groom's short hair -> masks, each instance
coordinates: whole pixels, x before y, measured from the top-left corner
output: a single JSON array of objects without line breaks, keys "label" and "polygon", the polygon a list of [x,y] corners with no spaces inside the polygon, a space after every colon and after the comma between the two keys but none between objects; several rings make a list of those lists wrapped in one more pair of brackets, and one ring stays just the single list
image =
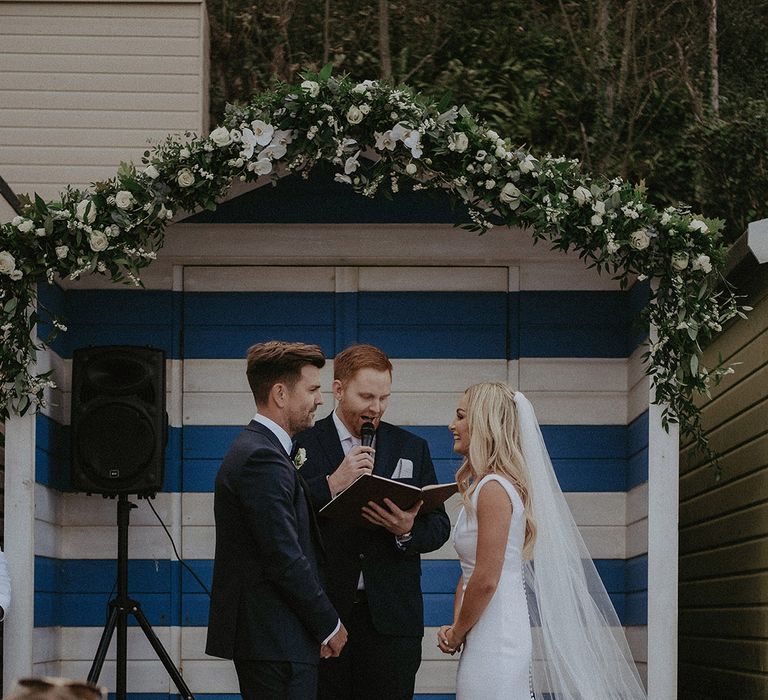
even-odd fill
[{"label": "groom's short hair", "polygon": [[377,347],[369,344],[357,344],[349,347],[337,354],[334,360],[334,379],[343,382],[353,377],[359,370],[367,368],[389,372],[391,377],[393,368],[392,363],[384,351]]},{"label": "groom's short hair", "polygon": [[272,387],[279,382],[284,382],[291,388],[301,376],[302,369],[306,364],[321,368],[325,365],[326,359],[322,349],[317,345],[275,340],[257,344],[249,348],[247,356],[247,378],[257,406],[267,402]]}]

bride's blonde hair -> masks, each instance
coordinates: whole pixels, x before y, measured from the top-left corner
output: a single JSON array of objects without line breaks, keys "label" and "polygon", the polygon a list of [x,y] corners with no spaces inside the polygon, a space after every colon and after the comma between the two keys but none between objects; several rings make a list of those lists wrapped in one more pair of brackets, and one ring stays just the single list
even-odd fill
[{"label": "bride's blonde hair", "polygon": [[536,533],[536,527],[531,508],[530,479],[519,441],[519,428],[514,393],[505,383],[481,383],[470,386],[465,393],[467,400],[467,422],[469,438],[469,451],[457,473],[459,491],[467,511],[472,513],[471,497],[479,481],[488,474],[498,474],[507,478],[515,487],[521,498],[525,511],[525,533],[523,549],[523,558],[531,559]]}]

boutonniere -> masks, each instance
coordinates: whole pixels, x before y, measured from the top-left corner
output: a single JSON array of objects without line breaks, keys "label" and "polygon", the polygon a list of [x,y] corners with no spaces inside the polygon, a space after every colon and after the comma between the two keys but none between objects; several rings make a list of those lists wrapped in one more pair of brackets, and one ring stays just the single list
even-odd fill
[{"label": "boutonniere", "polygon": [[307,459],[306,452],[306,448],[298,448],[294,457],[293,462],[297,470],[301,468]]}]

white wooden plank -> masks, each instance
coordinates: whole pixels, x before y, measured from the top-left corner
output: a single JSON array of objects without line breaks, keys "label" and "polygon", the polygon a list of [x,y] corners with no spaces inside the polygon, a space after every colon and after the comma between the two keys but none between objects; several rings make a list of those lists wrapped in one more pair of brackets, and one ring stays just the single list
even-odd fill
[{"label": "white wooden plank", "polygon": [[[62,529],[59,536],[60,557],[67,559],[108,559],[117,557],[117,527],[93,526],[70,526]],[[148,527],[131,524],[129,531],[129,557],[136,559],[170,559],[174,557],[171,544],[166,534],[160,526]]]},{"label": "white wooden plank", "polygon": [[57,662],[61,657],[61,647],[59,641],[59,628],[49,627],[34,627],[32,633],[34,654],[33,659],[33,663]]},{"label": "white wooden plank", "polygon": [[[194,112],[199,109],[199,97],[197,93],[174,92],[149,94],[144,92],[127,93],[103,93],[88,91],[77,92],[59,91],[41,91],[29,89],[16,89],[3,92],[3,104],[7,109],[45,109],[53,107],[62,110],[80,110],[85,103],[93,110],[141,111],[146,110]],[[50,147],[30,145],[32,155],[36,148],[43,150]],[[120,144],[108,144],[104,149],[118,147]],[[59,150],[50,149],[58,157],[62,156]],[[56,56],[52,58],[58,63],[64,56]],[[7,153],[10,149],[6,145],[0,153]],[[31,56],[31,54],[16,54],[20,56]],[[156,57],[146,59],[155,62]],[[197,60],[193,58],[179,60]],[[81,146],[86,150],[90,146]]]},{"label": "white wooden plank", "polygon": [[508,271],[505,267],[399,267],[361,267],[359,273],[359,291],[431,291],[506,292],[508,284]]},{"label": "white wooden plank", "polygon": [[528,263],[521,266],[520,271],[520,290],[550,291],[567,290],[616,290],[620,289],[618,281],[612,280],[609,274],[599,275],[595,269],[587,269],[586,265],[573,254],[568,255],[562,254],[563,259],[554,262],[540,263]]},{"label": "white wooden plank", "polygon": [[165,74],[180,75],[199,75],[199,66],[195,57],[166,57],[144,56],[129,57],[110,55],[95,57],[67,54],[47,54],[3,53],[4,68],[9,72],[46,73],[52,70],[59,73],[117,74],[126,73],[135,73],[147,75]]},{"label": "white wooden plank", "polygon": [[520,358],[519,363],[520,382],[519,387],[523,392],[538,391],[552,391],[556,392],[573,391],[598,392],[624,392],[627,388],[627,361],[623,359],[601,358]]},{"label": "white wooden plank", "polygon": [[646,517],[628,525],[626,529],[626,558],[632,558],[643,554],[647,554],[649,550],[648,545],[648,519]]},{"label": "white wooden plank", "polygon": [[637,522],[647,517],[648,509],[648,483],[644,482],[630,490],[626,495],[626,521],[627,525]]},{"label": "white wooden plank", "polygon": [[645,663],[648,657],[647,640],[647,626],[629,626],[624,628],[626,636],[632,655],[636,662]]},{"label": "white wooden plank", "polygon": [[[118,129],[111,125],[107,128],[86,129],[75,126],[66,128],[54,128],[46,130],[46,143],[52,147],[63,146],[82,147],[122,147],[124,155],[121,160],[133,160],[140,163],[141,155],[150,143],[159,143],[167,135],[167,131],[157,125],[151,128],[138,130]],[[39,130],[32,127],[8,127],[0,124],[0,141],[4,144],[18,146],[40,146]],[[137,94],[128,92],[124,94],[131,99]],[[149,94],[148,99],[153,99],[153,95]],[[42,95],[48,94],[42,91]]]},{"label": "white wooden plank", "polygon": [[34,0],[23,2],[11,2],[4,0],[0,5],[0,16],[10,17],[33,17],[37,18],[72,17],[86,18],[105,17],[118,19],[127,18],[140,18],[158,20],[165,18],[198,18],[201,0],[168,0],[168,4],[163,4],[157,0],[138,2],[126,2],[122,0],[101,2],[92,2],[79,0],[58,2]]},{"label": "white wooden plank", "polygon": [[[91,527],[110,526],[115,524],[117,519],[117,503],[116,499],[104,498],[99,495],[88,495],[81,493],[65,493],[60,496],[61,501],[60,520],[59,524],[66,528],[73,527]],[[147,500],[133,497],[128,499],[138,507],[131,510],[130,520],[131,526],[159,527],[159,522],[151,509]],[[161,492],[152,500],[152,504],[164,522],[169,525],[172,515],[172,502],[174,494]]]},{"label": "white wooden plank", "polygon": [[428,694],[431,693],[454,693],[455,689],[456,667],[457,669],[458,659],[446,656],[446,659],[432,660],[429,659],[423,660],[416,676],[416,692]]},{"label": "white wooden plank", "polygon": [[[41,520],[35,520],[34,525],[34,555],[55,558],[60,557],[61,553],[61,528],[57,525]],[[18,614],[17,601],[18,597],[14,593],[14,600],[15,614]],[[8,514],[6,513],[6,522],[8,522]],[[8,552],[6,544],[6,554]]]},{"label": "white wooden plank", "polygon": [[[60,649],[58,658],[64,661],[83,661],[92,660],[99,643],[102,631],[101,627],[58,627],[56,628],[42,628],[56,630]],[[128,658],[135,661],[140,660],[157,660],[157,656],[148,641],[143,631],[138,627],[129,626],[128,631]],[[153,626],[153,630],[164,647],[170,654],[171,648],[171,628],[167,626]],[[116,637],[112,638],[107,654],[107,659],[113,661],[116,657]]]},{"label": "white wooden plank", "polygon": [[[195,111],[181,111],[177,110],[164,112],[149,110],[136,111],[83,109],[77,110],[50,109],[44,110],[32,110],[0,108],[0,124],[11,127],[35,127],[40,128],[70,126],[85,128],[112,127],[118,123],[129,129],[153,128],[161,124],[169,131],[182,131],[195,128],[199,122],[199,114]],[[183,76],[172,76],[165,75],[149,78],[150,83],[184,81],[188,79]],[[30,164],[28,169],[23,168],[17,169],[17,173],[35,173],[40,166],[36,164]],[[119,75],[115,79],[117,83],[134,76]],[[64,81],[77,81],[79,76],[68,77]],[[102,76],[89,76],[88,79],[98,80]],[[81,156],[77,162],[84,161]],[[140,80],[148,80],[142,76]]]},{"label": "white wooden plank", "polygon": [[188,526],[208,526],[213,525],[214,521],[213,508],[213,493],[188,493],[182,493],[182,523],[185,528]]},{"label": "white wooden plank", "polygon": [[[195,93],[200,89],[198,76],[153,75],[149,76],[141,74],[113,75],[65,74],[50,73],[18,72],[14,73],[0,73],[0,91],[11,90],[34,85],[39,90],[51,91],[138,92],[152,93],[159,92],[186,92]],[[0,123],[7,126],[25,126],[27,122],[11,123],[0,115]],[[48,126],[58,126],[55,122],[49,120]],[[42,126],[41,122],[35,122],[31,126]],[[4,38],[0,36],[0,41],[6,42]],[[101,125],[107,126],[106,121]]]},{"label": "white wooden plank", "polygon": [[35,519],[55,526],[60,524],[62,507],[61,503],[62,499],[62,494],[54,489],[50,488],[38,483],[35,483],[34,505]]},{"label": "white wooden plank", "polygon": [[158,37],[149,37],[139,38],[134,36],[88,37],[87,44],[88,55],[84,51],[84,40],[82,36],[63,35],[59,36],[50,35],[46,36],[14,35],[0,35],[4,50],[10,53],[47,54],[68,54],[100,56],[105,55],[122,55],[127,56],[142,55],[163,57],[164,56],[200,56],[200,38]]},{"label": "white wooden plank", "polygon": [[539,423],[545,425],[626,425],[626,392],[577,393],[573,392],[545,392],[532,391],[524,393],[534,406]]},{"label": "white wooden plank", "polygon": [[121,147],[109,148],[102,148],[31,146],[20,146],[18,147],[6,147],[0,148],[0,165],[25,163],[31,165],[43,165],[47,166],[53,163],[86,163],[99,166],[109,166],[116,170],[125,155],[125,148]]},{"label": "white wooden plank", "polygon": [[213,559],[215,547],[215,530],[213,526],[198,526],[188,525],[184,527],[184,540],[182,545],[181,554],[184,559]]},{"label": "white wooden plank", "polygon": [[200,23],[197,18],[183,19],[169,18],[154,20],[125,17],[116,23],[113,18],[91,17],[85,22],[79,18],[60,16],[54,21],[45,21],[38,17],[17,16],[13,18],[7,17],[3,24],[2,35],[8,36],[19,35],[27,37],[32,36],[76,36],[85,41],[90,37],[121,37],[125,36],[148,37],[197,37],[200,33]]},{"label": "white wooden plank", "polygon": [[[127,665],[127,692],[132,693],[176,693],[177,689],[171,680],[162,664],[156,658],[152,660],[135,660],[129,659]],[[93,660],[66,660],[59,663],[60,675],[66,678],[86,678]],[[106,686],[110,692],[115,692],[115,683],[116,665],[114,661],[105,661],[99,680],[99,685]]]},{"label": "white wooden plank", "polygon": [[239,694],[239,687],[233,662],[228,660],[207,658],[207,660],[185,660],[184,667],[184,674],[185,682],[198,693],[233,694]]},{"label": "white wooden plank", "polygon": [[[507,361],[502,360],[440,359],[393,359],[392,391],[398,395],[402,392],[424,392],[449,393],[462,392],[470,385],[481,382],[506,382],[509,369]],[[510,363],[516,364],[517,360]]]},{"label": "white wooden plank", "polygon": [[184,291],[192,292],[333,292],[335,287],[335,272],[333,267],[245,266],[218,266],[214,267],[202,266],[189,266],[184,268]]}]

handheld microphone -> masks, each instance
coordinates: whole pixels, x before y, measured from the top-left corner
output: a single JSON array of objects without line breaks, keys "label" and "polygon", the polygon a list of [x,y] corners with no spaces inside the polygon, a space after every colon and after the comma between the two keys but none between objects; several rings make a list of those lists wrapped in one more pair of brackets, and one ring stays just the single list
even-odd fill
[{"label": "handheld microphone", "polygon": [[361,446],[370,447],[372,444],[375,435],[376,429],[372,422],[365,422],[361,427]]}]

